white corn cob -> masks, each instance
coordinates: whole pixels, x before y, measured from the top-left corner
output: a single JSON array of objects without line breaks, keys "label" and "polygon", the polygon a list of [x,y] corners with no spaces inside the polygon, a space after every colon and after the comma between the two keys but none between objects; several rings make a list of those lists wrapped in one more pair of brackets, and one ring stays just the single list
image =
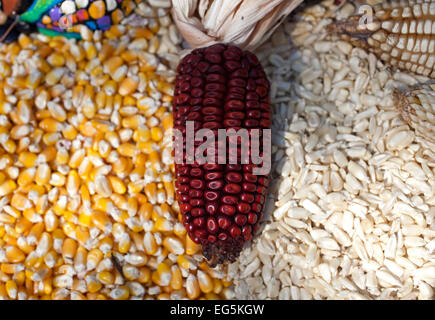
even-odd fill
[{"label": "white corn cob", "polygon": [[389,0],[372,6],[373,18],[370,24],[370,16],[357,15],[331,24],[328,28],[330,32],[341,34],[345,39],[349,40],[355,45],[362,47],[375,54],[383,61],[393,66],[419,74],[435,78],[435,0]]},{"label": "white corn cob", "polygon": [[430,149],[435,150],[435,84],[429,84],[425,85],[421,85],[405,91],[395,90],[393,96],[395,104],[400,111],[403,117],[414,130],[419,137],[425,142]]}]

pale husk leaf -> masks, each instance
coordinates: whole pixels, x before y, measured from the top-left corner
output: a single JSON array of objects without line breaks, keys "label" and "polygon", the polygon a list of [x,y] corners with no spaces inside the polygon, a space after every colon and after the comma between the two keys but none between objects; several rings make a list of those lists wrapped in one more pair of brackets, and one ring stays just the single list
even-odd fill
[{"label": "pale husk leaf", "polygon": [[202,47],[217,42],[229,43],[246,49],[253,50],[268,38],[290,12],[294,10],[303,0],[172,0],[172,13],[174,20],[183,36],[190,46],[195,47]]}]

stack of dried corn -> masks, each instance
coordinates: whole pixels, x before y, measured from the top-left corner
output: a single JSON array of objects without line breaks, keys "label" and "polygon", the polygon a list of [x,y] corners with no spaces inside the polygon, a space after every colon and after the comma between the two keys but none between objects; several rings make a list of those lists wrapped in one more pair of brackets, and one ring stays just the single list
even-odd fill
[{"label": "stack of dried corn", "polygon": [[161,8],[141,4],[136,11],[148,18],[132,19],[103,33],[84,34],[85,40],[81,41],[50,38],[41,35],[21,36],[18,42],[0,47],[0,299],[64,299],[223,298],[231,294],[230,283],[224,280],[225,272],[208,269],[197,246],[189,239],[177,213],[173,182],[174,167],[170,148],[172,120],[171,105],[174,75],[172,70],[177,63],[176,53],[181,40],[170,19],[165,1],[153,1]]}]

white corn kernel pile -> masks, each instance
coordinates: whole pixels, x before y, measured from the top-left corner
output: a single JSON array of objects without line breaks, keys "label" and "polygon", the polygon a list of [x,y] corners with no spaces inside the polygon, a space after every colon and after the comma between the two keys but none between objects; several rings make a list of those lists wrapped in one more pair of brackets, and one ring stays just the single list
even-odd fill
[{"label": "white corn kernel pile", "polygon": [[[271,101],[273,105],[272,138],[272,180],[263,221],[251,247],[245,249],[237,262],[228,267],[228,275],[234,279],[236,297],[242,299],[396,299],[434,299],[435,286],[435,152],[417,139],[417,134],[401,116],[392,98],[395,89],[427,82],[427,77],[396,71],[392,72],[372,54],[326,33],[325,28],[336,17],[343,14],[346,6],[337,11],[333,0],[325,0],[300,12],[293,20],[285,22],[257,54],[271,80]],[[420,116],[412,119],[415,128],[430,133],[426,124],[431,119],[430,104],[426,99],[411,100],[411,107]]]}]

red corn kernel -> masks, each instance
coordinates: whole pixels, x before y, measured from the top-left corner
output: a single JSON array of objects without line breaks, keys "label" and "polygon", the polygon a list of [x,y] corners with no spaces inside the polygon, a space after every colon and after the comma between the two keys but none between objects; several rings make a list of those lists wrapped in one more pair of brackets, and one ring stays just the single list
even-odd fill
[{"label": "red corn kernel", "polygon": [[254,202],[254,200],[255,198],[253,194],[249,193],[243,193],[240,195],[240,199],[245,202],[250,203]]},{"label": "red corn kernel", "polygon": [[220,212],[226,215],[231,216],[229,215],[234,215],[236,211],[235,207],[234,207],[230,205],[222,205],[220,208]]},{"label": "red corn kernel", "polygon": [[251,211],[251,206],[247,203],[242,202],[237,205],[237,207],[238,211],[242,213],[249,213],[250,209]]},{"label": "red corn kernel", "polygon": [[224,192],[231,194],[239,194],[241,190],[241,189],[240,185],[232,183],[230,184],[225,185],[224,190]]},{"label": "red corn kernel", "polygon": [[231,196],[227,195],[223,197],[222,198],[222,202],[226,204],[233,205],[237,204],[238,200],[239,199],[235,196]]},{"label": "red corn kernel", "polygon": [[217,223],[215,219],[211,217],[207,219],[207,229],[211,234],[217,233],[219,228]]},{"label": "red corn kernel", "polygon": [[228,227],[232,224],[231,223],[228,217],[227,217],[222,216],[218,217],[218,224],[220,228],[225,230],[229,228]]},{"label": "red corn kernel", "polygon": [[247,220],[249,222],[247,223],[254,224],[256,223],[258,218],[256,214],[254,213],[249,213],[248,216]]},{"label": "red corn kernel", "polygon": [[247,217],[245,215],[239,214],[235,216],[234,221],[235,221],[237,225],[242,226],[246,224],[247,222]]},{"label": "red corn kernel", "polygon": [[241,232],[240,228],[236,226],[232,226],[229,230],[230,234],[233,239],[237,239],[240,236]]},{"label": "red corn kernel", "polygon": [[203,216],[205,212],[206,211],[202,208],[193,208],[191,211],[191,215],[194,217]]}]

